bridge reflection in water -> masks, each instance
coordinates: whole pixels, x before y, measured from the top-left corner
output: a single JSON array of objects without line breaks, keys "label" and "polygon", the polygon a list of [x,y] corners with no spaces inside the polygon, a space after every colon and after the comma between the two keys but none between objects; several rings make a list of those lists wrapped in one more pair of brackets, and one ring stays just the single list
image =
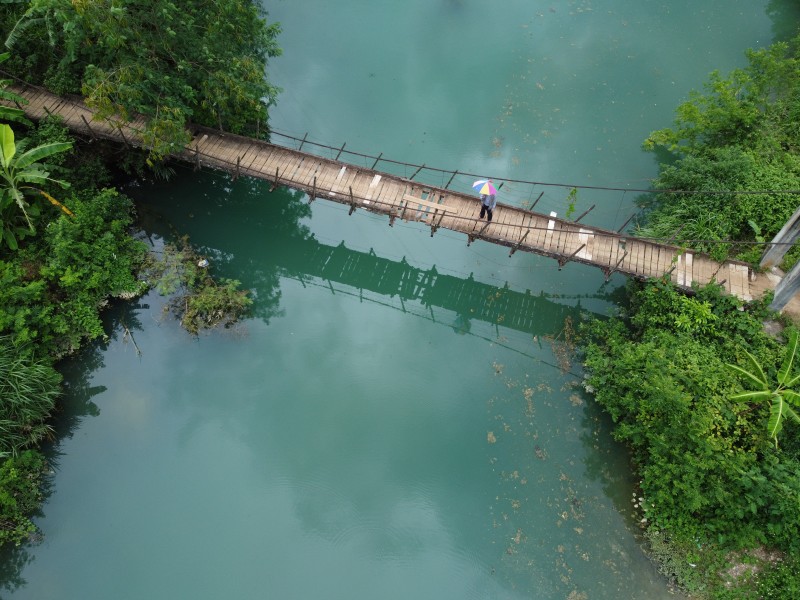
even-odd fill
[{"label": "bridge reflection in water", "polygon": [[347,248],[343,242],[336,246],[329,246],[312,239],[296,246],[293,252],[286,255],[279,263],[284,275],[307,283],[307,278],[315,278],[326,282],[335,294],[332,282],[344,284],[358,291],[361,298],[365,291],[400,300],[400,310],[408,312],[407,302],[417,301],[430,312],[430,317],[435,321],[434,307],[456,313],[450,325],[458,332],[467,333],[473,319],[494,325],[498,334],[500,326],[535,336],[553,336],[562,331],[567,320],[577,321],[582,313],[581,298],[609,299],[607,295],[601,294],[558,298],[577,300],[575,307],[560,303],[542,293],[520,292],[512,290],[508,285],[501,287],[476,281],[471,274],[466,278],[439,273],[435,265],[426,270],[410,265],[404,258],[399,261],[378,257],[373,250],[361,252]]}]

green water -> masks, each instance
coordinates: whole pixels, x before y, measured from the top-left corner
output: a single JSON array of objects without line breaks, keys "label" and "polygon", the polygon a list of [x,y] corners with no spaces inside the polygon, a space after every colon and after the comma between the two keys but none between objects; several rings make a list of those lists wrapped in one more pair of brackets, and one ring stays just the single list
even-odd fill
[{"label": "green water", "polygon": [[[156,248],[177,232],[188,234],[219,276],[239,279],[255,296],[254,316],[232,328],[194,338],[181,331],[154,294],[108,312],[109,341],[65,365],[68,392],[53,456],[52,490],[38,522],[44,539],[6,554],[3,597],[42,599],[298,598],[652,599],[676,597],[643,554],[632,509],[633,482],[625,451],[610,439],[608,422],[580,389],[580,369],[567,354],[568,323],[612,309],[619,277],[604,285],[603,275],[588,268],[509,252],[450,233],[402,223],[317,201],[308,214],[302,194],[183,167],[169,184],[135,184],[126,191],[139,201],[141,220]],[[503,178],[638,187],[656,172],[653,157],[638,150],[647,132],[670,123],[674,106],[713,69],[741,65],[743,49],[770,43],[784,4],[773,2],[505,2],[411,0],[391,2],[272,2],[270,17],[282,23],[284,56],[273,61],[272,79],[285,89],[271,119],[275,130],[366,153]],[[580,192],[581,203],[599,203],[588,222],[604,226],[620,225],[632,210],[633,194]],[[539,207],[564,211],[564,190],[548,190]],[[501,201],[524,203],[522,190],[510,186]]]}]

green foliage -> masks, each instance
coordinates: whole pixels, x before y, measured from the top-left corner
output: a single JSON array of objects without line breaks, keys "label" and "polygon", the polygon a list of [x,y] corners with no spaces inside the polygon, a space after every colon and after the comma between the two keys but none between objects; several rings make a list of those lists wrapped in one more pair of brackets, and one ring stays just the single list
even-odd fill
[{"label": "green foliage", "polygon": [[14,346],[10,337],[0,335],[0,456],[10,453],[17,454],[20,450],[38,443],[52,431],[44,422],[54,407],[55,398],[59,395],[61,377],[49,364],[33,360]]},{"label": "green foliage", "polygon": [[[771,190],[795,190],[800,188],[800,62],[798,58],[799,37],[788,43],[777,43],[769,48],[747,52],[749,66],[734,71],[727,77],[713,72],[703,94],[694,91],[687,102],[678,107],[674,128],[653,132],[644,143],[645,149],[667,149],[679,159],[671,165],[664,165],[653,185],[656,189],[699,191],[703,193],[663,193],[648,199],[643,205],[648,211],[646,225],[637,232],[644,237],[670,238],[680,229],[680,237],[696,250],[711,253],[718,261],[730,256],[757,263],[764,246],[752,244],[773,238],[796,208],[796,195],[776,193],[729,194],[724,192],[749,192]],[[719,243],[731,239],[734,243]]]},{"label": "green foliage", "polygon": [[190,333],[197,334],[200,330],[214,327],[220,324],[231,325],[244,315],[252,304],[247,291],[239,289],[240,281],[223,279],[217,283],[209,274],[209,267],[201,256],[196,253],[186,238],[182,238],[177,246],[170,244],[166,245],[161,259],[152,263],[147,270],[147,275],[159,293],[173,296],[170,306],[174,313],[180,316],[181,323]]},{"label": "green foliage", "polygon": [[577,200],[577,188],[572,188],[569,193],[567,197],[567,201],[568,205],[565,215],[565,219],[569,219],[574,213]]},{"label": "green foliage", "polygon": [[142,292],[147,284],[138,280],[134,274],[142,263],[146,253],[146,246],[129,235],[132,222],[132,206],[131,201],[114,190],[104,190],[84,198],[73,196],[70,202],[74,210],[74,218],[63,215],[49,224],[38,244],[19,253],[13,261],[0,261],[0,333],[7,332],[13,335],[17,343],[34,342],[42,346],[51,355],[60,356],[74,352],[84,340],[102,337],[104,333],[98,311],[110,297],[132,297]]},{"label": "green foliage", "polygon": [[[735,362],[743,347],[763,365],[779,364],[785,349],[762,331],[760,311],[741,310],[737,299],[721,296],[716,288],[699,289],[695,298],[684,298],[668,283],[661,281],[630,285],[631,305],[627,320],[592,321],[581,329],[587,373],[586,385],[615,422],[614,437],[630,445],[641,481],[643,519],[647,520],[650,536],[660,536],[661,554],[674,564],[670,568],[685,579],[684,585],[703,586],[716,576],[728,550],[770,545],[787,552],[800,552],[800,446],[797,427],[788,422],[784,428],[782,449],[777,449],[763,424],[765,407],[755,410],[748,404],[729,400],[740,388],[734,373],[725,363]],[[786,386],[793,382],[793,360],[786,360],[774,376]]]},{"label": "green foliage", "polygon": [[[66,189],[70,185],[66,182],[51,178],[42,161],[52,156],[69,150],[73,145],[69,142],[57,142],[36,146],[27,151],[25,142],[16,143],[13,130],[7,124],[0,124],[0,244],[4,244],[15,251],[18,247],[18,239],[35,232],[32,219],[39,215],[39,208],[30,204],[25,196],[33,194],[43,197],[59,207],[67,214],[72,214],[69,210],[39,186],[54,184]],[[20,215],[24,223],[20,223]]]},{"label": "green foliage", "polygon": [[786,600],[800,597],[800,560],[796,555],[780,561],[759,573],[756,578],[757,584],[757,598],[764,600]]},{"label": "green foliage", "polygon": [[[157,159],[182,147],[187,139],[186,126],[190,121],[239,133],[259,135],[267,132],[267,110],[279,92],[264,78],[268,59],[281,54],[275,40],[280,30],[277,24],[267,24],[259,4],[250,0],[222,0],[210,3],[178,3],[171,0],[105,0],[94,2],[63,0],[33,0],[25,14],[10,33],[7,44],[22,53],[53,56],[46,76],[47,82],[59,92],[82,91],[88,104],[99,111],[101,117],[117,114],[128,119],[138,112],[151,118],[144,134],[152,158]],[[80,90],[70,89],[70,82],[79,82]]]},{"label": "green foliage", "polygon": [[43,495],[41,490],[42,478],[45,468],[45,462],[43,457],[38,451],[28,450],[19,455],[5,459],[0,466],[0,545],[11,543],[18,545],[27,540],[36,529],[28,517],[39,508]]},{"label": "green foliage", "polygon": [[748,370],[736,364],[728,364],[728,367],[741,376],[751,385],[760,388],[756,391],[745,392],[733,395],[731,399],[748,403],[766,401],[770,406],[770,415],[767,426],[769,434],[774,440],[776,448],[778,444],[777,435],[781,431],[784,419],[789,418],[800,424],[800,418],[794,410],[791,405],[800,406],[800,395],[792,389],[800,380],[800,375],[795,375],[795,366],[798,350],[798,334],[796,330],[791,330],[789,336],[789,340],[784,357],[783,364],[777,375],[777,387],[773,388],[755,356],[745,350],[748,361]]}]

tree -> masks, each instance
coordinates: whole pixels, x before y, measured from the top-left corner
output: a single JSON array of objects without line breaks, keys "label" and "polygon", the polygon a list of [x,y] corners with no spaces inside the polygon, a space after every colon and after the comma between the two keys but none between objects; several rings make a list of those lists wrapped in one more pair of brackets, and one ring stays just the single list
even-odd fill
[{"label": "tree", "polygon": [[33,193],[42,196],[66,213],[71,214],[69,210],[44,190],[29,184],[41,185],[52,182],[64,188],[70,187],[67,182],[50,178],[50,174],[40,162],[50,156],[69,150],[72,146],[71,142],[48,143],[25,151],[24,141],[17,146],[12,128],[5,124],[0,124],[0,221],[2,241],[12,249],[18,248],[18,239],[35,232],[32,219],[39,215],[38,205],[27,202],[25,195]]},{"label": "tree", "polygon": [[798,343],[799,339],[797,331],[791,330],[789,337],[789,343],[786,348],[782,366],[777,375],[777,386],[773,389],[757,359],[749,352],[745,350],[750,367],[750,371],[728,362],[729,367],[759,389],[755,391],[749,391],[733,395],[731,399],[745,402],[764,401],[768,402],[770,406],[770,415],[767,426],[769,434],[774,440],[776,448],[778,444],[777,435],[781,431],[784,419],[787,417],[800,424],[800,418],[790,405],[800,406],[800,395],[792,389],[800,380],[800,375],[794,375],[794,366],[798,351]]},{"label": "tree", "polygon": [[268,58],[281,54],[275,40],[280,30],[277,24],[268,25],[258,4],[250,0],[220,0],[178,3],[171,0],[99,0],[90,2],[65,0],[34,0],[5,41],[8,47],[36,44],[31,38],[47,39],[57,62],[51,67],[47,83],[58,92],[78,90],[62,89],[78,79],[87,104],[97,110],[100,118],[115,115],[127,119],[138,113],[150,118],[144,136],[152,156],[159,158],[182,147],[187,140],[186,125],[193,122],[238,133],[258,136],[267,133],[268,108],[275,100],[279,90],[268,83],[265,75]]}]

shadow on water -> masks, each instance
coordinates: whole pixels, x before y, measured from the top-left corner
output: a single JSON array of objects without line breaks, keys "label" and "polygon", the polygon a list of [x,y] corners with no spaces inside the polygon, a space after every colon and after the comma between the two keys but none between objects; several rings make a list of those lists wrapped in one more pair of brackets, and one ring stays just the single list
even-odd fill
[{"label": "shadow on water", "polygon": [[773,38],[772,42],[787,41],[798,35],[798,22],[800,22],[800,5],[792,0],[771,0],[767,7],[767,13],[773,22]]},{"label": "shadow on water", "polygon": [[[99,416],[100,410],[92,399],[108,389],[104,386],[92,385],[93,374],[105,366],[103,358],[110,343],[126,336],[132,340],[134,331],[143,329],[138,317],[138,311],[147,307],[135,301],[127,302],[120,301],[115,303],[102,315],[108,339],[93,342],[87,345],[75,356],[61,362],[57,367],[63,376],[63,392],[55,413],[49,423],[53,429],[53,439],[41,447],[51,473],[44,477],[42,491],[45,506],[32,517],[36,519],[44,517],[47,500],[53,492],[53,477],[58,470],[61,453],[60,448],[61,442],[72,437],[77,431],[85,418]],[[41,535],[37,532],[31,536],[29,545],[8,546],[0,552],[0,589],[12,592],[25,586],[27,582],[22,575],[23,570],[35,559],[35,552],[29,551],[42,541]]]}]

